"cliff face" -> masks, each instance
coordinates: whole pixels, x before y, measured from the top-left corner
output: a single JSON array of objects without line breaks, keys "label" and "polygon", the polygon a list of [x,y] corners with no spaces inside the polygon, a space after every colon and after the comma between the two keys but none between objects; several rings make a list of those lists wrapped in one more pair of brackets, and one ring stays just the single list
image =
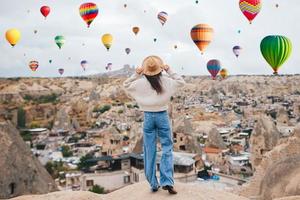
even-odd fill
[{"label": "cliff face", "polygon": [[[272,150],[264,154],[263,158],[259,166],[256,167],[256,171],[254,175],[249,184],[244,187],[240,193],[242,195],[247,197],[251,197],[255,196],[257,200],[269,200],[282,197],[286,197],[296,195],[300,195],[300,153],[300,125],[298,125],[294,132],[294,136],[289,138],[285,141],[283,141],[272,149]],[[300,199],[300,197],[295,197],[295,199]]]},{"label": "cliff face", "polygon": [[0,122],[0,189],[0,198],[8,198],[17,196],[25,194],[40,194],[49,192],[55,190],[55,183],[51,177],[45,169],[36,158],[32,155],[30,150],[23,140],[20,136],[18,131],[8,122]]}]

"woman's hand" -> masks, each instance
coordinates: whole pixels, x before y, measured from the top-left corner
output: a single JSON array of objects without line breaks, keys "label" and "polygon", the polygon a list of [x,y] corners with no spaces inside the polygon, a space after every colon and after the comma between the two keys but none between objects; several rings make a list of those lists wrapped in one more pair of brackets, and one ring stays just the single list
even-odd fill
[{"label": "woman's hand", "polygon": [[140,75],[143,73],[144,69],[141,67],[137,67],[136,69],[136,73]]},{"label": "woman's hand", "polygon": [[170,69],[169,65],[164,65],[163,68],[163,70],[168,71]]}]

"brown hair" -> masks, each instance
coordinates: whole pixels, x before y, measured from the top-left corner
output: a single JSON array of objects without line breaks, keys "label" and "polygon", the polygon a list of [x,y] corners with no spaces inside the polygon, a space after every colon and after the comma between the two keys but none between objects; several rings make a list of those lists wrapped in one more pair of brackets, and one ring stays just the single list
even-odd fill
[{"label": "brown hair", "polygon": [[161,82],[161,78],[160,78],[162,74],[163,73],[159,73],[159,74],[152,76],[145,75],[145,76],[151,85],[152,89],[154,89],[157,93],[158,94],[162,94],[163,92],[162,84]]}]

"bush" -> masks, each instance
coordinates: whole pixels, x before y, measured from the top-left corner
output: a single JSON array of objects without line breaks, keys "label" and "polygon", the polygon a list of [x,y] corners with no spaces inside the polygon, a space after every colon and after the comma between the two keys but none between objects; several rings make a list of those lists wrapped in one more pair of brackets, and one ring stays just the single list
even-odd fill
[{"label": "bush", "polygon": [[62,145],[62,150],[61,150],[63,157],[69,157],[73,156],[73,154],[69,146],[64,145],[63,147]]},{"label": "bush", "polygon": [[108,111],[112,108],[111,107],[110,105],[105,105],[99,108],[95,107],[93,110],[93,112],[99,112],[103,114],[104,113],[107,111]]},{"label": "bush", "polygon": [[104,194],[105,192],[104,188],[96,184],[97,185],[95,185],[88,191],[99,194]]},{"label": "bush", "polygon": [[134,107],[130,104],[127,104],[127,108],[131,109],[132,108]]},{"label": "bush", "polygon": [[26,113],[24,109],[22,108],[24,107],[19,107],[17,113],[17,126],[20,128],[24,128],[26,125]]},{"label": "bush", "polygon": [[80,162],[78,163],[77,168],[80,170],[86,169],[90,167],[95,165],[96,164],[97,164],[97,162],[95,163],[89,162],[87,161],[91,159],[94,157],[90,154],[86,154],[88,155],[83,156],[80,158]]},{"label": "bush", "polygon": [[30,141],[31,143],[32,139],[32,136],[30,132],[28,131],[23,131],[20,133],[22,138],[23,138],[24,141]]},{"label": "bush", "polygon": [[32,101],[36,103],[57,103],[58,101],[58,97],[60,96],[54,93],[53,93],[49,95],[44,95],[36,97],[29,95],[26,94],[24,97],[24,100],[28,101]]},{"label": "bush", "polygon": [[32,123],[31,121],[30,128],[32,129],[36,128],[40,128],[40,124],[39,126],[38,122],[34,121]]},{"label": "bush", "polygon": [[118,110],[118,114],[121,114],[125,112],[122,110]]}]

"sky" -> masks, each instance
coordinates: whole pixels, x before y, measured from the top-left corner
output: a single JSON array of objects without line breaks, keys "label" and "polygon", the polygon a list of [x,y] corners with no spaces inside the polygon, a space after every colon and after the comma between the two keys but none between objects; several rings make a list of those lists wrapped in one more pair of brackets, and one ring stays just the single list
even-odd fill
[{"label": "sky", "polygon": [[[285,35],[293,42],[293,51],[288,61],[282,67],[278,73],[285,74],[291,74],[300,73],[300,31],[299,18],[300,0],[263,0],[261,11],[251,26],[239,9],[239,0],[199,0],[197,5],[194,0],[89,0],[97,4],[100,12],[89,29],[79,14],[79,6],[89,1],[75,0],[1,0],[0,7],[0,59],[0,77],[13,77],[17,76],[36,77],[54,77],[59,75],[57,69],[65,68],[64,76],[74,76],[87,75],[105,72],[105,66],[109,63],[113,63],[113,69],[120,69],[126,64],[139,67],[145,57],[151,55],[158,55],[178,73],[186,75],[208,75],[206,64],[210,59],[219,59],[224,67],[232,74],[272,74],[272,69],[265,61],[260,52],[260,42],[266,35]],[[193,26],[202,23],[209,24],[214,30],[213,40],[203,56],[190,38],[190,31]],[[22,39],[13,49],[7,42],[5,38],[5,31],[11,28],[17,28],[22,32]],[[102,44],[101,38],[104,33],[111,33],[115,39],[109,53]],[[163,27],[158,20],[156,15],[161,11],[166,11],[169,15],[167,22]],[[67,41],[60,51],[53,39],[58,35],[64,35]],[[51,7],[51,12],[45,21],[39,10],[42,5],[47,5]],[[238,60],[234,55],[231,48],[237,44],[244,48]],[[27,65],[32,60],[38,60],[40,65],[37,72],[32,72]],[[83,71],[80,65],[81,60],[87,60],[89,64],[87,70]],[[133,26],[140,26],[140,32],[136,37],[132,31]],[[126,47],[131,48],[131,52],[128,56],[125,52]],[[123,8],[126,3],[128,8]],[[280,4],[277,9],[275,4]],[[152,41],[157,37],[157,42]],[[34,34],[35,29],[38,33]],[[178,48],[174,49],[175,44]],[[51,59],[52,63],[47,62]]]}]

